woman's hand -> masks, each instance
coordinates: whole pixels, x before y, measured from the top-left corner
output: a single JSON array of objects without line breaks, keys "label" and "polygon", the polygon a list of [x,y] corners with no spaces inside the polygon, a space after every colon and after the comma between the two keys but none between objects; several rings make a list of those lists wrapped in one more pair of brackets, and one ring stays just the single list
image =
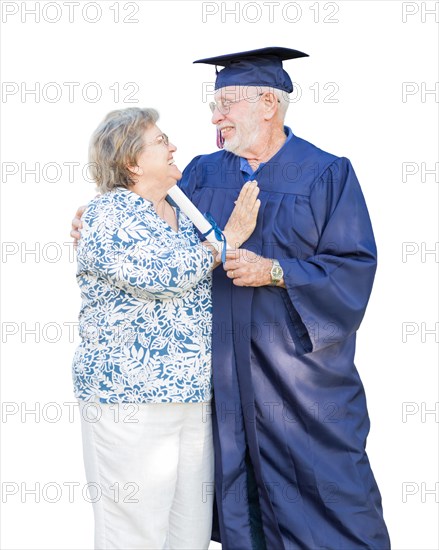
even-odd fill
[{"label": "woman's hand", "polygon": [[82,223],[81,218],[87,206],[83,205],[78,208],[74,218],[72,221],[72,228],[70,234],[70,235],[74,240],[74,247],[76,248],[79,240],[81,237],[80,230],[82,227]]},{"label": "woman's hand", "polygon": [[[83,205],[78,207],[77,211],[71,225],[72,228],[70,232],[70,236],[74,239],[74,246],[76,249],[78,242],[81,238],[80,229],[82,229],[82,223],[81,219],[88,205]],[[101,193],[99,193],[94,197],[96,198],[101,196]]]},{"label": "woman's hand", "polygon": [[259,191],[256,180],[248,182],[243,186],[236,202],[235,207],[229,218],[223,232],[226,237],[229,248],[238,248],[248,239],[255,229],[257,217],[261,202],[257,198]]}]

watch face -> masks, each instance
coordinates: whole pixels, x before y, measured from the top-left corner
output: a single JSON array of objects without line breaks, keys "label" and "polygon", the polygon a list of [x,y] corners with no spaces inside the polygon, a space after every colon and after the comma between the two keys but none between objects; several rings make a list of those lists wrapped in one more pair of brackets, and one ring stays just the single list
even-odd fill
[{"label": "watch face", "polygon": [[281,281],[281,280],[283,276],[283,271],[281,266],[276,261],[272,267],[271,271],[272,283],[272,284],[276,284]]}]

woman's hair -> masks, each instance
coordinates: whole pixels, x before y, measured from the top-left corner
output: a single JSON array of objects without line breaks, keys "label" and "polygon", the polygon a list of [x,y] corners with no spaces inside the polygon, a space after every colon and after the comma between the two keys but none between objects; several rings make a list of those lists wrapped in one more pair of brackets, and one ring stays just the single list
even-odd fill
[{"label": "woman's hair", "polygon": [[110,112],[100,124],[93,134],[90,142],[89,151],[90,173],[97,186],[99,192],[104,193],[118,187],[123,187],[127,188],[135,183],[133,179],[133,174],[128,167],[137,166],[137,159],[143,148],[144,144],[143,138],[145,130],[157,122],[159,115],[155,109],[133,107]]}]

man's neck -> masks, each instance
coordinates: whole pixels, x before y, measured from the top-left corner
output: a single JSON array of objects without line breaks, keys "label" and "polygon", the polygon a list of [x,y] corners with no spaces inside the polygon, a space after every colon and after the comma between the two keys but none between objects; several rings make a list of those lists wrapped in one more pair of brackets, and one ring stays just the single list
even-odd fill
[{"label": "man's neck", "polygon": [[247,160],[253,170],[257,170],[260,164],[267,162],[282,148],[286,140],[286,136],[283,128],[278,128],[274,133],[269,136],[268,140],[264,143],[262,147],[254,148],[254,151],[250,151],[243,155]]}]

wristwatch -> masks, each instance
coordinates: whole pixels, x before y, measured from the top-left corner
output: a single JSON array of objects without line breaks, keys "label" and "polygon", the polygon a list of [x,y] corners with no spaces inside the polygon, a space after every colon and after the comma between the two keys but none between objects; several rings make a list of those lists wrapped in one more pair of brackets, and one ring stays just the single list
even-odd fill
[{"label": "wristwatch", "polygon": [[274,259],[272,260],[271,277],[271,286],[277,286],[279,282],[283,279],[283,270],[278,260]]}]

